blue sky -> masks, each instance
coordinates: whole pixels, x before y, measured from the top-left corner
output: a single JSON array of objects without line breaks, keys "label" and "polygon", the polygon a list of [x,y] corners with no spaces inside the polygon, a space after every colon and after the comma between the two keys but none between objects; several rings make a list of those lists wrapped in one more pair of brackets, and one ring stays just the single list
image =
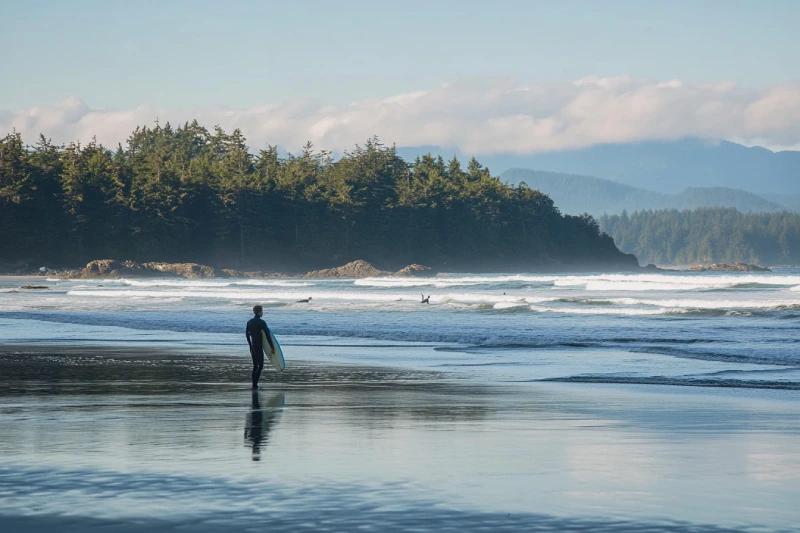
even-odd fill
[{"label": "blue sky", "polygon": [[95,107],[125,108],[145,102],[166,108],[214,105],[240,107],[306,97],[336,103],[370,97],[382,97],[473,77],[512,78],[522,83],[567,82],[587,75],[606,76],[626,75],[664,80],[677,78],[693,84],[732,80],[743,86],[762,87],[798,79],[800,72],[800,1],[545,1],[364,1],[224,2],[190,1],[75,1],[4,2],[0,8],[0,109],[10,110],[52,104],[72,95]]},{"label": "blue sky", "polygon": [[208,127],[241,128],[254,145],[277,144],[295,150],[309,140],[325,148],[344,150],[373,135],[402,146],[435,144],[480,153],[503,151],[526,153],[581,147],[602,143],[692,137],[727,140],[776,148],[800,148],[800,0],[751,2],[698,0],[496,1],[411,0],[402,2],[361,1],[149,1],[36,1],[0,2],[0,135],[15,130],[30,140],[43,133],[57,142],[92,139],[116,146],[136,125],[196,119]]}]

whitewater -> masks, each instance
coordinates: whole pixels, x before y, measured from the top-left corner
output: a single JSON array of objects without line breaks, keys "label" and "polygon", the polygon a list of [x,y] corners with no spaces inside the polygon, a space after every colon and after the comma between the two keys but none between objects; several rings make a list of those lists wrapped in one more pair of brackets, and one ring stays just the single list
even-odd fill
[{"label": "whitewater", "polygon": [[[499,383],[554,381],[633,384],[647,387],[668,385],[760,389],[800,389],[800,268],[780,268],[769,274],[671,272],[639,274],[443,274],[430,278],[311,279],[233,279],[187,280],[180,279],[34,280],[47,289],[27,290],[31,278],[0,278],[0,339],[8,345],[55,344],[137,344],[178,346],[237,357],[248,357],[242,329],[254,304],[263,304],[267,321],[281,340],[290,362],[293,352],[305,359],[443,371],[462,378]],[[370,347],[369,355],[351,355],[350,346]],[[420,302],[430,294],[430,305]],[[297,302],[311,296],[311,303]]]}]

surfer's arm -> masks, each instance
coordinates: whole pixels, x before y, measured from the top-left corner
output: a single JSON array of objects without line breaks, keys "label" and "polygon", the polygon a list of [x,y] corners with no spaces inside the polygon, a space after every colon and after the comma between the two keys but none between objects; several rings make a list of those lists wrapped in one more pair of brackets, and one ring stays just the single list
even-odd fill
[{"label": "surfer's arm", "polygon": [[246,327],[246,332],[245,330],[246,337],[248,344],[252,350],[252,344],[251,337],[250,333],[249,328]]}]

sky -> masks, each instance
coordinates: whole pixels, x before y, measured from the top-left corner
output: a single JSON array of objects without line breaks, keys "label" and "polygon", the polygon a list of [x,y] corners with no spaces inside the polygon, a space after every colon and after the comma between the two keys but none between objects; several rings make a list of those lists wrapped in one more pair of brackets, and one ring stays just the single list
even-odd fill
[{"label": "sky", "polygon": [[536,152],[615,142],[696,136],[718,138],[778,148],[800,145],[800,1],[537,1],[533,0],[368,2],[359,0],[319,1],[76,1],[43,0],[36,2],[11,1],[0,3],[0,135],[15,129],[28,138],[43,133],[59,142],[91,138],[110,144],[123,141],[136,124],[197,119],[207,126],[240,127],[252,142],[299,146],[309,139],[325,148],[344,149],[374,134],[400,145],[438,144],[476,151]]}]

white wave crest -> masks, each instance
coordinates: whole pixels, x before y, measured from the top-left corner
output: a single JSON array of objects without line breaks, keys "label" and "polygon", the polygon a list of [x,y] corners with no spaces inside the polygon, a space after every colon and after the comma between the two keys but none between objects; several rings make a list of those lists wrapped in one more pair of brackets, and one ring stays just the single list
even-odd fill
[{"label": "white wave crest", "polygon": [[688,312],[686,310],[670,309],[663,308],[657,309],[623,308],[604,307],[590,308],[550,307],[531,305],[530,310],[538,312],[543,312],[585,315],[616,315],[637,316],[660,315]]},{"label": "white wave crest", "polygon": [[621,298],[607,300],[613,303],[624,305],[635,305],[654,306],[670,308],[687,308],[711,310],[750,309],[778,309],[796,306],[800,306],[800,300],[788,300],[784,299],[778,300],[773,299],[767,300],[714,300],[692,299],[647,299]]},{"label": "white wave crest", "polygon": [[431,295],[431,303],[463,302],[466,303],[488,303],[492,304],[503,303],[507,303],[515,305],[519,305],[527,303],[537,303],[551,301],[557,299],[552,297],[546,297],[514,295],[500,295],[495,293],[485,292],[481,293],[477,292],[471,292],[467,293],[447,293],[440,295]]},{"label": "white wave crest", "polygon": [[674,291],[676,290],[687,291],[729,287],[729,284],[699,283],[665,283],[641,281],[589,281],[584,288],[588,291]]},{"label": "white wave crest", "polygon": [[495,304],[494,303],[493,308],[498,310],[516,308],[520,307],[524,307],[528,304],[519,302],[520,303],[514,302],[499,302]]},{"label": "white wave crest", "polygon": [[352,284],[359,286],[384,288],[421,287],[446,288],[457,286],[471,286],[478,285],[480,282],[475,282],[460,280],[449,280],[432,278],[422,279],[405,279],[375,278],[356,279]]},{"label": "white wave crest", "polygon": [[[148,298],[157,299],[181,297],[188,298],[237,300],[271,300],[292,302],[310,297],[315,305],[326,300],[333,301],[390,302],[420,303],[419,295],[407,292],[367,292],[355,290],[341,291],[294,291],[259,289],[249,289],[241,287],[213,287],[209,288],[192,286],[183,290],[173,287],[161,289],[157,287],[127,288],[112,289],[108,288],[86,289],[76,288],[67,292],[68,296],[75,296],[95,298]],[[556,298],[512,295],[502,295],[486,292],[469,292],[467,293],[448,293],[431,296],[430,300],[432,304],[453,302],[494,304],[504,302],[514,305],[518,305],[551,301]]]},{"label": "white wave crest", "polygon": [[152,287],[220,288],[236,286],[265,286],[288,287],[298,287],[313,286],[315,283],[299,281],[250,279],[246,280],[195,280],[173,279],[155,279],[141,280],[122,278],[124,279],[106,280],[105,283],[116,283],[133,287],[141,287],[145,288]]},{"label": "white wave crest", "polygon": [[800,307],[800,300],[776,299],[753,300],[709,299],[688,298],[684,299],[648,299],[624,297],[626,298],[572,298],[558,299],[562,302],[580,303],[589,306],[595,305],[600,306],[616,305],[627,306],[648,306],[668,308],[685,308],[723,311],[733,309],[778,309],[794,307]]},{"label": "white wave crest", "polygon": [[232,285],[237,286],[264,286],[287,287],[304,287],[315,286],[316,284],[312,282],[302,281],[274,280],[264,280],[253,279],[245,281],[240,281],[232,282]]},{"label": "white wave crest", "polygon": [[[454,285],[462,283],[491,284],[514,283],[549,283],[556,287],[583,287],[592,291],[650,291],[725,289],[748,284],[757,285],[797,287],[800,291],[800,276],[784,276],[768,274],[724,274],[688,272],[649,274],[605,274],[583,275],[497,275],[475,276],[440,275],[435,278],[436,282],[446,281]],[[406,282],[419,283],[419,280],[405,280]]]},{"label": "white wave crest", "polygon": [[374,300],[389,301],[400,298],[405,295],[391,294],[374,295],[365,293],[309,292],[273,291],[263,289],[247,289],[236,287],[224,287],[211,290],[195,290],[198,288],[193,286],[192,290],[178,290],[172,289],[162,290],[150,289],[146,290],[108,289],[82,290],[71,290],[66,293],[71,296],[115,298],[141,297],[146,298],[167,298],[176,297],[239,300],[298,300],[307,298],[311,295],[313,300],[331,299],[338,300]]},{"label": "white wave crest", "polygon": [[568,279],[555,280],[553,284],[556,287],[566,287],[581,286],[586,284],[589,282],[585,279],[579,279],[572,278]]}]

